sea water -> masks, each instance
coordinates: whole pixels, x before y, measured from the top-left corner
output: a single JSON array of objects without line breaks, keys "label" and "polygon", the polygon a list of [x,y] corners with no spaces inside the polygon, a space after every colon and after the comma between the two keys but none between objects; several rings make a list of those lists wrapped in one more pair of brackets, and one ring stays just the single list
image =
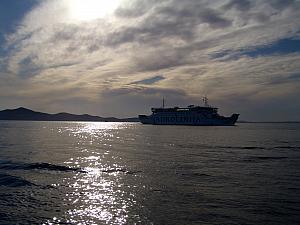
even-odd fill
[{"label": "sea water", "polygon": [[0,121],[0,224],[160,224],[164,225],[185,224],[189,225],[198,224],[300,224],[300,124],[271,124],[263,123],[253,124],[241,123],[231,127],[156,126],[136,123],[66,122],[34,122]]}]

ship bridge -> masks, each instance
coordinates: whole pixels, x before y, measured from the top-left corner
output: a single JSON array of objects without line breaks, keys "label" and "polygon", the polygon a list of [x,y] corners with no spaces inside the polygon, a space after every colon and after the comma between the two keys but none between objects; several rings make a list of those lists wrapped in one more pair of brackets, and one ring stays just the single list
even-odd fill
[{"label": "ship bridge", "polygon": [[164,108],[151,108],[151,111],[154,113],[171,112],[207,112],[216,113],[218,110],[218,108],[207,106],[198,106],[190,105],[187,107],[182,107]]}]

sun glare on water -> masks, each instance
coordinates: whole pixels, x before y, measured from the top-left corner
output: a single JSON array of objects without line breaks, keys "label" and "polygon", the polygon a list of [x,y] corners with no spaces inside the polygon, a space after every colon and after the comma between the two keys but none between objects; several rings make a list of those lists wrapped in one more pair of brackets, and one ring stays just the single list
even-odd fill
[{"label": "sun glare on water", "polygon": [[114,12],[120,4],[121,0],[71,0],[70,2],[69,0],[70,15],[72,19],[79,21],[88,21],[108,16]]}]

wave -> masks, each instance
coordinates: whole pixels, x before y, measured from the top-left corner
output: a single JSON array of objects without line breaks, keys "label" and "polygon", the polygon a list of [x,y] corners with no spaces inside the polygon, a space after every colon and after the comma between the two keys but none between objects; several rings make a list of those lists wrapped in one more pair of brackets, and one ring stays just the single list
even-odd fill
[{"label": "wave", "polygon": [[266,160],[272,160],[281,159],[285,159],[289,157],[272,157],[264,156],[260,156],[258,157],[252,157],[253,159]]},{"label": "wave", "polygon": [[213,145],[194,144],[178,144],[177,146],[181,148],[191,148],[198,149],[196,148],[203,149],[225,149],[242,150],[240,149],[251,150],[260,149],[262,150],[267,149],[265,150],[280,149],[300,149],[300,146],[239,146]]},{"label": "wave", "polygon": [[32,186],[38,186],[20,177],[10,175],[6,174],[0,174],[0,186],[15,187]]},{"label": "wave", "polygon": [[252,162],[266,161],[271,160],[281,160],[286,159],[289,157],[279,156],[277,157],[273,156],[251,156],[253,157],[249,157],[243,161]]},{"label": "wave", "polygon": [[51,163],[32,163],[34,164],[29,164],[23,169],[28,170],[38,169],[45,170],[56,171],[67,172],[86,172],[79,168],[74,168],[66,166],[50,164]]},{"label": "wave", "polygon": [[112,169],[103,170],[100,172],[107,173],[114,173],[121,172],[127,174],[132,174],[130,175],[134,174],[143,172],[141,171],[131,171],[127,170],[124,168],[116,168]]},{"label": "wave", "polygon": [[[0,161],[0,170],[9,170],[7,171],[14,170],[45,170],[49,171],[68,172],[73,172],[88,173],[88,170],[87,170],[80,168],[75,168],[61,165],[57,165],[43,162],[41,163],[25,163],[6,161]],[[135,171],[132,171],[125,168],[109,168],[111,169],[105,169],[100,171],[103,173],[116,173],[120,172],[126,174],[132,175],[143,172],[139,170]]]},{"label": "wave", "polygon": [[5,162],[1,162],[0,165],[0,169],[9,170],[46,170],[50,171],[69,172],[86,172],[80,168],[74,168],[66,166],[61,165],[57,165],[43,162],[41,163],[22,163],[7,161]]},{"label": "wave", "polygon": [[274,149],[300,149],[300,146],[275,146]]},{"label": "wave", "polygon": [[215,145],[211,145],[193,144],[178,144],[178,147],[185,148],[192,148],[209,149],[245,149],[249,150],[256,149],[266,149],[266,147],[258,146],[237,146]]},{"label": "wave", "polygon": [[198,177],[211,177],[213,176],[205,173],[196,173],[198,172],[190,173],[182,173],[176,172],[176,174],[178,174],[182,176]]}]

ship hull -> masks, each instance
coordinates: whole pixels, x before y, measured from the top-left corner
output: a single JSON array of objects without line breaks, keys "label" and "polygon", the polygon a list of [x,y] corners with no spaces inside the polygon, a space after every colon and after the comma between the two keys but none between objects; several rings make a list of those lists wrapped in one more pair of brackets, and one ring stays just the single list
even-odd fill
[{"label": "ship hull", "polygon": [[179,116],[173,115],[175,116],[154,115],[147,116],[145,115],[139,115],[140,122],[144,124],[161,125],[181,125],[202,126],[234,126],[239,116],[239,114],[234,114],[230,117],[225,117],[221,116],[213,118],[204,118],[200,116]]}]

